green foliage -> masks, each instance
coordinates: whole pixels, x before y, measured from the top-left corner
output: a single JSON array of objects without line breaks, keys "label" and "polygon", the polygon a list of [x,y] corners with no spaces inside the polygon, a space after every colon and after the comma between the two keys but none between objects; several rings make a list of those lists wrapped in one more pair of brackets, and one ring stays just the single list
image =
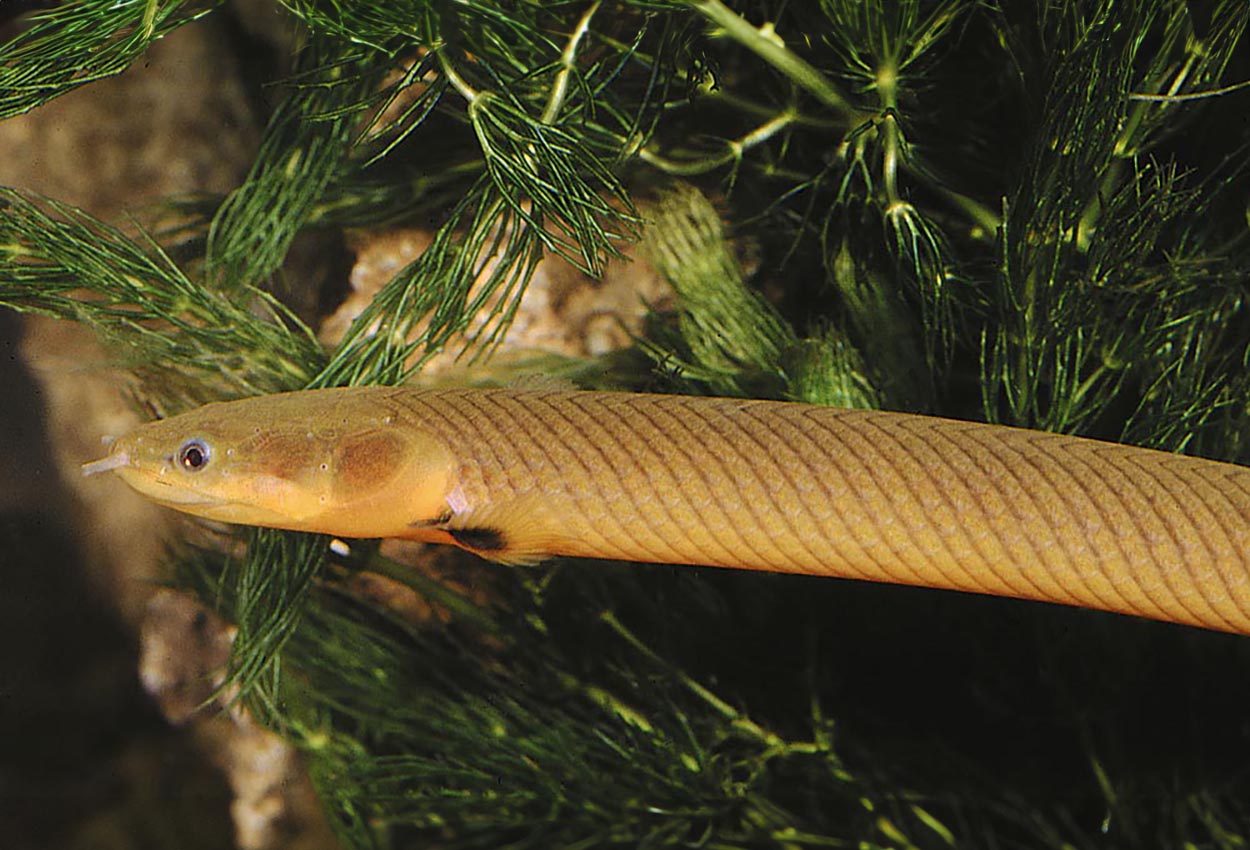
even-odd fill
[{"label": "green foliage", "polygon": [[156,39],[208,13],[218,4],[201,0],[165,2],[146,0],[142,2],[119,3],[114,0],[88,0],[67,4],[55,4],[27,17],[22,30],[7,41],[0,50],[0,120],[29,111],[77,87],[121,72],[141,56]]},{"label": "green foliage", "polygon": [[361,101],[378,88],[387,66],[378,66],[360,46],[340,41],[327,43],[314,36],[298,55],[304,72],[294,75],[289,94],[277,103],[247,179],[219,205],[208,232],[206,276],[225,289],[241,283],[261,283],[281,265],[294,238],[307,226],[315,208],[343,163],[354,139]]},{"label": "green foliage", "polygon": [[[1200,187],[1183,178],[1177,166],[1152,160],[1146,155],[1165,133],[1165,117],[1176,104],[1131,100],[1124,93],[1173,93],[1179,85],[1210,85],[1227,63],[1234,39],[1212,48],[1197,40],[1181,41],[1188,27],[1179,7],[1174,7],[1162,35],[1164,50],[1144,38],[1157,7],[1145,5],[1129,10],[1108,6],[1097,16],[1050,22],[1056,32],[1070,31],[1071,44],[1052,68],[1038,132],[1016,191],[1007,201],[994,315],[988,325],[984,388],[987,415],[995,418],[1003,407],[1009,422],[1058,431],[1090,431],[1093,420],[1126,394],[1126,382],[1155,381],[1182,368],[1188,346],[1204,346],[1223,334],[1211,317],[1226,319],[1237,295],[1218,283],[1226,262],[1207,234],[1190,225],[1207,220],[1205,207],[1218,195],[1219,184]],[[1183,390],[1213,397],[1238,396],[1246,389],[1244,373],[1229,372]],[[1203,423],[1190,417],[1188,433],[1176,433],[1174,420],[1147,441],[1173,449],[1186,445]],[[1141,431],[1161,421],[1148,398],[1126,427]],[[1189,407],[1196,399],[1169,393],[1170,403]],[[1228,341],[1242,349],[1232,356],[1244,357],[1246,341]],[[1235,25],[1227,8],[1221,28]],[[1245,20],[1233,27],[1240,37]]]},{"label": "green foliage", "polygon": [[[1246,211],[1247,92],[1249,7],[1240,0],[1072,0],[1019,4],[950,0],[483,2],[292,0],[285,5],[307,30],[246,182],[187,227],[180,260],[53,201],[6,189],[0,199],[0,305],[84,322],[102,333],[145,397],[165,411],[210,398],[301,387],[407,381],[431,353],[459,345],[470,359],[491,353],[539,259],[556,254],[595,274],[637,236],[682,303],[638,346],[657,368],[634,383],[856,406],[887,406],[1102,436],[1233,459],[1245,457],[1250,354],[1245,295],[1250,266]],[[180,579],[239,624],[231,673],[249,709],[302,748],[331,815],[349,846],[546,847],[1243,846],[1245,784],[1203,771],[1208,750],[1238,752],[1233,732],[1211,744],[1207,728],[1241,729],[1240,652],[1210,636],[1139,629],[1136,623],[959,601],[760,576],[567,564],[526,573],[492,573],[492,607],[370,555],[328,559],[322,538],[256,531],[239,560],[188,559]],[[387,284],[334,351],[324,352],[264,288],[302,231],[436,220],[431,248]],[[22,18],[0,53],[0,117],[22,111],[132,60],[155,36],[201,13],[177,4],[75,3]],[[1167,702],[1173,691],[1199,708],[1182,760],[1193,776],[1153,764],[1168,754],[1154,727],[1134,751],[1121,703]],[[448,612],[445,627],[407,622],[355,589],[361,568],[407,584]],[[1128,699],[1143,660],[1167,670],[1168,687]],[[974,730],[934,754],[927,723]],[[1207,656],[1223,673],[1185,678]],[[1170,730],[1186,705],[1151,716]],[[466,344],[459,336],[482,310],[487,320]],[[742,271],[753,253],[764,272]],[[1011,719],[994,738],[996,712]]]},{"label": "green foliage", "polygon": [[184,397],[196,402],[296,388],[304,384],[323,357],[312,335],[267,292],[244,286],[230,300],[188,278],[155,244],[135,242],[114,228],[53,200],[35,201],[11,189],[0,189],[0,302],[14,309],[82,322],[112,342],[117,356],[150,386],[149,395],[167,401]]},{"label": "green foliage", "polygon": [[[654,205],[646,248],[654,267],[672,284],[680,303],[678,324],[673,340],[645,346],[660,368],[703,386],[714,395],[778,395],[784,387],[783,361],[799,343],[792,328],[759,294],[748,289],[724,235],[719,216],[709,201],[693,187],[683,186],[664,193]],[[680,347],[686,350],[681,357],[672,356],[672,349]]]},{"label": "green foliage", "polygon": [[[541,575],[514,573],[495,578],[498,607],[482,608],[442,587],[438,597],[460,612],[450,626],[413,624],[332,586],[317,590],[304,623],[287,644],[282,678],[273,693],[272,719],[301,750],[339,831],[350,846],[423,846],[432,840],[449,847],[687,846],[715,836],[713,846],[834,847],[866,841],[882,846],[910,831],[921,841],[944,828],[915,801],[900,801],[856,776],[833,751],[832,724],[817,715],[811,718],[813,737],[789,741],[733,708],[650,649],[611,612],[599,606],[655,592],[654,582],[637,582],[624,572],[605,583],[598,567],[569,567]],[[215,579],[207,559],[181,577],[237,618],[232,581]],[[376,563],[372,564],[426,592],[430,587],[418,576]],[[683,595],[708,605],[707,591],[689,585]],[[837,803],[821,797],[835,787]]]}]

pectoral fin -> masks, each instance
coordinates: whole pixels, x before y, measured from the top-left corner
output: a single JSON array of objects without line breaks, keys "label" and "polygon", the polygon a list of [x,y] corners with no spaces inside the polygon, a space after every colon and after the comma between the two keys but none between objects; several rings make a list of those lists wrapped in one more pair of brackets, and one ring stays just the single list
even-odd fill
[{"label": "pectoral fin", "polygon": [[557,535],[538,494],[518,498],[505,504],[469,506],[457,513],[449,512],[436,520],[413,523],[413,538],[422,540],[452,543],[485,559],[508,565],[529,566],[537,564],[552,556]]}]

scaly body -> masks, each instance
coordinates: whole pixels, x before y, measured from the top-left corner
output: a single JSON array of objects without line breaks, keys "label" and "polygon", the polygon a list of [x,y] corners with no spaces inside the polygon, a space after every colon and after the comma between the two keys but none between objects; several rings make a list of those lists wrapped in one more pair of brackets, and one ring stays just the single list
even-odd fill
[{"label": "scaly body", "polygon": [[355,388],[288,394],[215,405],[136,429],[87,470],[117,469],[137,490],[181,510],[228,521],[316,531],[347,537],[397,537],[453,543],[495,560],[520,563],[561,555],[769,570],[939,587],[1072,604],[1250,634],[1250,469],[1115,444],[1010,428],[880,411],[852,411],[786,403],[618,393]]}]

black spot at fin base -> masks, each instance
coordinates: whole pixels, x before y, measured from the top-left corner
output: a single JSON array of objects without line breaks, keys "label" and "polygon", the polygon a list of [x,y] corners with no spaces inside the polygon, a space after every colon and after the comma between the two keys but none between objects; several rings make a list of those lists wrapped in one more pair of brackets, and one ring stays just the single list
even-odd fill
[{"label": "black spot at fin base", "polygon": [[446,532],[457,545],[484,558],[501,564],[517,566],[533,566],[553,556],[560,537],[554,530],[558,524],[552,521],[547,502],[542,493],[531,492],[522,496],[495,503],[476,504],[449,516],[439,518],[425,526]]},{"label": "black spot at fin base", "polygon": [[504,533],[498,529],[486,527],[467,527],[465,528],[449,528],[448,532],[457,543],[462,546],[489,558],[494,554],[501,553],[508,548],[507,539]]}]

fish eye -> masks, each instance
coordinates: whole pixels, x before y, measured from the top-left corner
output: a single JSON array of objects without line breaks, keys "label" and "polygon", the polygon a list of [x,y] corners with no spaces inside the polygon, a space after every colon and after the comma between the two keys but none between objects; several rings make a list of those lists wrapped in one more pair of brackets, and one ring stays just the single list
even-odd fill
[{"label": "fish eye", "polygon": [[188,441],[181,446],[177,455],[179,465],[188,472],[198,472],[208,465],[211,454],[209,446],[201,440],[195,439]]}]

